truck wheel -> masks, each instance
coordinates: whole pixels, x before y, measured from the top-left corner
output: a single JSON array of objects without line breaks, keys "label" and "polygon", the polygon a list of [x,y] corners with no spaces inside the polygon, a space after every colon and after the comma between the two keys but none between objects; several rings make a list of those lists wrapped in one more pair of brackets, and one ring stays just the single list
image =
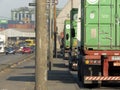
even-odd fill
[{"label": "truck wheel", "polygon": [[80,62],[78,62],[78,75],[79,81],[83,81],[83,80],[82,69],[81,71],[82,68]]},{"label": "truck wheel", "polygon": [[81,87],[85,88],[84,87],[84,68],[83,57],[81,55],[78,61],[78,78],[81,83]]},{"label": "truck wheel", "polygon": [[68,55],[66,54],[69,54],[64,52],[63,57],[64,60],[67,60],[68,56],[67,58]]},{"label": "truck wheel", "polygon": [[62,52],[63,61],[65,58],[65,52]]},{"label": "truck wheel", "polygon": [[73,63],[72,59],[73,59],[71,55],[69,58],[69,69],[72,70],[73,70],[72,65],[73,67]]},{"label": "truck wheel", "polygon": [[67,59],[65,57],[65,52],[63,55],[63,60]]},{"label": "truck wheel", "polygon": [[69,69],[72,70],[72,62],[69,61]]}]

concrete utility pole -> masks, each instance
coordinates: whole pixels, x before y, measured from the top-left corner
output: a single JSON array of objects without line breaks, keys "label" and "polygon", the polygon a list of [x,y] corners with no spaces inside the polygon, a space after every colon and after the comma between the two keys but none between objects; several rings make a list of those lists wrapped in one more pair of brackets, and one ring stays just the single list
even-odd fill
[{"label": "concrete utility pole", "polygon": [[54,1],[54,56],[57,57],[57,42],[56,44],[57,38],[57,31],[56,28],[57,30],[56,25],[56,7],[55,0]]},{"label": "concrete utility pole", "polygon": [[48,55],[49,53],[48,57],[49,61],[48,59],[49,63],[49,70],[51,71],[52,66],[53,62],[52,64],[53,56],[53,13],[52,0],[50,0],[49,5],[50,3],[50,9],[49,7],[50,10],[49,15],[50,13],[49,17],[50,15],[49,24],[49,45],[48,52],[49,52]]},{"label": "concrete utility pole", "polygon": [[71,0],[71,10],[73,7],[73,0]]},{"label": "concrete utility pole", "polygon": [[35,67],[36,65],[35,72],[35,90],[47,90],[47,42],[48,44],[47,39],[47,29],[46,24],[47,26],[46,15],[46,0],[36,0],[36,56]]}]

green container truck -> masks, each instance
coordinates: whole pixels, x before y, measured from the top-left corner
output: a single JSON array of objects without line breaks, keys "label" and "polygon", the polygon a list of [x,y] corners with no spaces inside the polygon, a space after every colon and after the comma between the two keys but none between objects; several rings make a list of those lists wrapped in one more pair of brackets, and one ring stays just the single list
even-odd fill
[{"label": "green container truck", "polygon": [[70,36],[71,38],[70,29],[70,20],[65,20],[64,25],[64,45],[65,49],[69,49],[70,47]]},{"label": "green container truck", "polygon": [[81,82],[82,82],[83,86],[84,86],[85,83],[93,83],[94,81],[98,83],[98,82],[105,81],[116,81],[120,80],[120,0],[81,0],[81,35],[80,33],[81,39],[81,45],[79,49],[79,53],[78,68],[78,77]]},{"label": "green container truck", "polygon": [[68,19],[67,18],[64,22],[64,45],[63,58],[65,59],[69,56],[70,48],[70,41],[71,37],[70,26],[70,20]]},{"label": "green container truck", "polygon": [[72,32],[71,37],[71,48],[76,48],[77,46],[77,22],[78,12],[78,8],[72,8],[70,12],[70,22],[71,20],[70,24],[71,28],[71,34]]},{"label": "green container truck", "polygon": [[70,12],[70,25],[71,29],[69,30],[71,30],[71,34],[70,45],[70,49],[69,62],[69,68],[72,70],[77,70],[77,43],[78,45],[77,40],[77,21],[78,17],[77,19],[78,15],[78,8],[72,8]]}]

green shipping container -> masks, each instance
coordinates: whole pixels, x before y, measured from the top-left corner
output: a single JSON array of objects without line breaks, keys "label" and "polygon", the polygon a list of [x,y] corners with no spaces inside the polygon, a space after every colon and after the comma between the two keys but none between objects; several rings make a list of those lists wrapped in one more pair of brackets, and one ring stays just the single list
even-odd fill
[{"label": "green shipping container", "polygon": [[72,39],[72,47],[77,47],[77,21],[75,20],[72,21],[72,26],[75,30],[75,35],[76,36],[72,37],[71,41]]},{"label": "green shipping container", "polygon": [[120,50],[120,0],[81,0],[82,3],[85,3],[81,5],[82,11],[81,9],[82,16],[82,20],[81,18],[82,23],[81,28],[82,31],[81,36],[81,40],[82,46],[88,49],[99,50]]},{"label": "green shipping container", "polygon": [[64,23],[64,47],[68,49],[69,47],[70,49],[70,40],[71,36],[70,31],[70,20],[65,20]]},{"label": "green shipping container", "polygon": [[[74,37],[71,37],[71,47],[77,47],[77,16],[78,16],[78,8],[72,8],[70,12],[71,30],[72,30],[72,28],[74,28],[74,33],[75,33],[75,36]],[[71,32],[72,32],[72,31]]]},{"label": "green shipping container", "polygon": [[77,20],[78,8],[72,8],[70,12],[70,20],[72,21],[73,20]]}]

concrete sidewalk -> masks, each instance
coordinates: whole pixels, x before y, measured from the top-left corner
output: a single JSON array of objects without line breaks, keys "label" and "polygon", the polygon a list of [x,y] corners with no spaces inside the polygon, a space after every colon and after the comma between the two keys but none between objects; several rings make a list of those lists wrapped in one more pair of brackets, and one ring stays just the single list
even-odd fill
[{"label": "concrete sidewalk", "polygon": [[68,67],[66,67],[65,63],[68,61],[58,58],[54,58],[53,61],[53,66],[51,71],[48,71],[48,90],[80,90],[72,75],[70,73]]}]

